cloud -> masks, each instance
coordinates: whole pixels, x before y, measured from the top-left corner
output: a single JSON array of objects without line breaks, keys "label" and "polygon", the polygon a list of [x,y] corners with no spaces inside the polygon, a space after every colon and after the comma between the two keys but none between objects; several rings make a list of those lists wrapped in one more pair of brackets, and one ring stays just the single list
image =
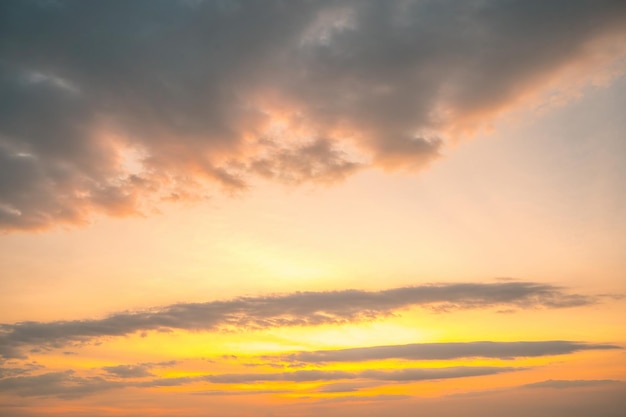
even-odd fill
[{"label": "cloud", "polygon": [[360,375],[363,377],[376,380],[387,381],[406,382],[458,378],[489,375],[524,370],[526,368],[500,367],[483,367],[457,366],[459,367],[437,368],[409,368],[391,371],[370,370],[361,372]]},{"label": "cloud", "polygon": [[625,381],[611,380],[548,380],[529,384],[527,384],[520,387],[524,388],[544,388],[563,389],[574,388],[595,387],[608,385],[623,384]]},{"label": "cloud", "polygon": [[275,381],[302,382],[324,381],[333,380],[354,379],[359,377],[358,373],[342,371],[310,370],[302,370],[298,371],[279,373],[258,373],[236,374],[221,374],[205,376],[203,379],[210,382],[218,384],[241,384],[262,382]]},{"label": "cloud", "polygon": [[10,377],[18,376],[23,375],[27,375],[44,367],[40,364],[34,363],[25,363],[20,367],[16,366],[4,367],[0,367],[0,379]]},{"label": "cloud", "polygon": [[370,388],[375,387],[381,385],[381,382],[376,382],[372,381],[366,382],[354,382],[342,382],[325,384],[319,387],[316,391],[322,393],[341,393],[356,392],[361,390],[365,388]]},{"label": "cloud", "polygon": [[524,370],[526,368],[500,367],[483,367],[457,366],[459,367],[435,368],[409,368],[397,370],[369,370],[357,372],[319,370],[303,370],[290,372],[276,373],[223,374],[204,376],[204,380],[214,383],[223,384],[241,384],[274,381],[299,382],[309,382],[354,379],[366,379],[380,381],[407,382],[458,378],[489,375]]},{"label": "cloud", "polygon": [[315,401],[315,403],[323,404],[326,403],[357,402],[368,402],[379,401],[384,402],[402,400],[413,398],[413,397],[409,395],[397,394],[379,394],[377,395],[344,395],[336,397],[324,398]]},{"label": "cloud", "polygon": [[[109,375],[85,377],[76,375],[75,371],[71,370],[56,372],[49,372],[41,374],[9,377],[0,379],[0,391],[5,392],[10,392],[22,397],[56,397],[64,399],[75,399],[105,391],[130,387],[139,387],[144,388],[183,385],[194,381],[198,378],[185,377],[175,378],[159,378],[148,381],[137,382],[128,380],[128,378],[139,377],[144,375],[130,375],[124,371],[119,372],[119,369],[114,369]],[[120,377],[113,380],[106,378],[111,376]]]},{"label": "cloud", "polygon": [[[40,230],[59,224],[84,224],[95,214],[122,216],[145,213],[161,201],[202,198],[213,183],[229,190],[243,190],[257,177],[294,184],[313,181],[331,183],[366,167],[420,169],[438,159],[447,141],[459,138],[459,132],[479,126],[524,98],[541,91],[573,66],[581,66],[606,52],[609,38],[623,40],[626,23],[626,7],[623,2],[572,0],[566,2],[524,1],[384,1],[248,2],[233,1],[207,2],[137,1],[132,3],[67,1],[6,1],[0,7],[0,230]],[[591,78],[600,68],[589,67],[580,78]],[[607,56],[618,59],[624,51],[618,48]]]},{"label": "cloud", "polygon": [[8,378],[0,379],[0,390],[4,392],[12,392],[23,397],[41,396],[50,397],[57,397],[65,399],[79,398],[87,395],[106,390],[123,387],[124,385],[98,377],[93,377],[87,378],[76,376],[72,370],[60,372],[53,372],[32,376],[19,376]]},{"label": "cloud", "polygon": [[384,318],[400,310],[416,307],[451,310],[508,306],[519,308],[563,308],[589,305],[597,302],[596,297],[570,293],[561,287],[530,282],[498,282],[494,283],[473,283],[435,284],[388,289],[374,292],[358,290],[350,290],[319,292],[297,292],[288,294],[256,297],[242,297],[227,301],[216,301],[201,303],[176,304],[151,310],[118,313],[102,319],[96,319],[44,322],[25,322],[0,325],[0,357],[21,357],[21,347],[56,348],[77,341],[86,341],[100,337],[129,335],[136,332],[173,330],[208,331],[276,328],[286,326],[312,326],[326,324],[340,324]]},{"label": "cloud", "polygon": [[150,363],[143,363],[132,365],[125,365],[107,366],[100,368],[111,376],[122,378],[139,378],[153,376],[155,375],[149,371],[154,368],[169,367],[175,365],[178,361],[166,361],[168,362]]},{"label": "cloud", "polygon": [[179,386],[191,383],[200,379],[201,378],[195,377],[176,377],[174,378],[159,378],[151,380],[134,383],[128,383],[127,386],[134,386],[147,388],[152,387],[166,387]]},{"label": "cloud", "polygon": [[506,359],[518,357],[534,357],[567,354],[585,350],[596,350],[621,349],[620,346],[604,344],[594,344],[566,341],[536,341],[498,342],[483,341],[479,342],[422,343],[414,344],[378,346],[335,350],[305,351],[278,357],[289,361],[311,363],[338,362],[355,362],[390,359],[425,360],[444,360],[476,357]]},{"label": "cloud", "polygon": [[[306,416],[323,415],[331,417],[380,416],[412,417],[418,409],[421,414],[434,417],[453,417],[461,415],[469,417],[499,416],[524,417],[589,417],[623,417],[624,385],[615,384],[592,390],[565,390],[554,393],[531,389],[511,389],[493,393],[488,397],[416,397],[406,398],[401,394],[388,394],[355,396],[341,396],[330,398],[300,396],[289,401],[257,401],[247,410],[244,403],[236,398],[232,407],[228,407],[228,402],[221,403],[218,398],[208,397],[199,409],[181,410],[180,404],[189,401],[191,405],[199,396],[187,397],[183,394],[167,393],[155,393],[156,398],[150,398],[150,403],[164,415],[203,417],[237,417],[242,415],[279,416]],[[46,415],[64,417],[81,417],[87,415],[91,417],[106,417],[114,413],[128,417],[146,415],[146,410],[127,406],[130,401],[138,401],[139,396],[133,392],[130,397],[120,396],[114,401],[93,401],[85,403],[65,403],[63,408],[43,405]],[[29,403],[33,399],[28,398],[23,402],[3,402],[0,406],[0,412],[6,417],[38,417],[42,415],[41,408]],[[349,402],[348,407],[338,407],[334,402]],[[402,401],[387,401],[396,399]]]},{"label": "cloud", "polygon": [[124,378],[136,378],[152,376],[154,375],[149,371],[149,367],[145,365],[119,365],[117,366],[111,366],[101,368],[107,373],[117,377]]},{"label": "cloud", "polygon": [[[525,370],[525,368],[501,367],[466,367],[460,366],[445,368],[412,368],[397,370],[373,370],[354,372],[327,370],[306,370],[278,373],[219,374],[170,378],[159,378],[143,381],[132,381],[125,376],[111,380],[100,376],[90,377],[77,376],[73,370],[46,373],[37,375],[15,376],[0,379],[0,389],[4,392],[11,392],[23,397],[55,397],[67,399],[78,398],[104,391],[131,387],[138,388],[173,387],[195,383],[232,384],[252,384],[264,382],[308,382],[354,380],[368,380],[386,383],[391,382],[406,382],[483,376]],[[285,391],[270,390],[241,392],[247,394],[269,394]],[[203,395],[225,395],[223,391],[210,390],[196,392]]]},{"label": "cloud", "polygon": [[276,394],[291,393],[291,390],[206,390],[202,391],[197,391],[193,392],[194,395],[213,396],[236,396],[257,395]]}]

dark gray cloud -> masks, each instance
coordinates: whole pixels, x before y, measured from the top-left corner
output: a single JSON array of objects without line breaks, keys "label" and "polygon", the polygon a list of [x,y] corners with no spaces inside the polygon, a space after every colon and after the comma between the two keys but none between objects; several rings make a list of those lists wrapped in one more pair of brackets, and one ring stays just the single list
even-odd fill
[{"label": "dark gray cloud", "polygon": [[299,352],[276,358],[289,361],[311,363],[336,362],[354,362],[389,359],[424,360],[444,360],[476,357],[506,359],[518,357],[531,357],[567,354],[585,350],[596,350],[621,349],[620,346],[605,344],[595,344],[567,341],[529,341],[501,342],[479,341],[481,342],[439,343],[426,343],[379,346],[333,350],[325,350],[306,352]]},{"label": "dark gray cloud", "polygon": [[4,230],[35,230],[61,223],[80,224],[96,213],[120,217],[144,211],[154,203],[202,197],[212,182],[231,190],[244,189],[255,175],[293,184],[308,181],[333,182],[363,167],[420,168],[437,159],[450,131],[471,127],[538,89],[568,65],[591,57],[605,35],[620,33],[626,25],[626,4],[618,0],[566,0],[384,1],[380,0],[243,2],[239,1],[62,1],[8,0],[0,2],[0,228]]},{"label": "dark gray cloud", "polygon": [[494,283],[472,283],[434,284],[375,291],[348,290],[321,292],[297,292],[289,294],[257,297],[243,297],[227,301],[217,301],[202,303],[177,304],[150,310],[118,313],[102,319],[43,322],[25,322],[0,325],[0,355],[6,357],[20,357],[22,347],[35,346],[40,349],[61,347],[70,342],[85,341],[100,337],[121,336],[141,331],[166,331],[176,329],[199,331],[259,329],[287,326],[312,326],[324,324],[342,324],[359,321],[380,319],[400,310],[415,307],[422,307],[442,310],[500,307],[529,308],[563,308],[589,305],[597,302],[596,297],[570,293],[561,287],[530,282],[498,282]]}]

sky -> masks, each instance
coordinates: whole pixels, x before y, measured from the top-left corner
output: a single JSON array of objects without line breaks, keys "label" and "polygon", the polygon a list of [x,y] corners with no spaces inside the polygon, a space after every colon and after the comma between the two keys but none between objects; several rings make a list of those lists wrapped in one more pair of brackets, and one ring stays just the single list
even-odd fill
[{"label": "sky", "polygon": [[500,416],[523,417],[620,417],[626,406],[626,2],[615,0],[470,0],[238,1],[234,0],[120,1],[7,0],[0,2],[0,415],[8,417],[54,416],[307,417]]}]

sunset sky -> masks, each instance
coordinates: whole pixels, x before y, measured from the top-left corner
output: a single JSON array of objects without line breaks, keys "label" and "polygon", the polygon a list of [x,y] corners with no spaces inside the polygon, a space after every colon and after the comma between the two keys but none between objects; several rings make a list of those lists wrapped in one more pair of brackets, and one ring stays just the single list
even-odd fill
[{"label": "sunset sky", "polygon": [[124,1],[0,0],[0,415],[4,417],[174,417],[500,417],[623,417],[626,406],[626,2],[619,0],[468,0],[240,1],[234,0]]}]

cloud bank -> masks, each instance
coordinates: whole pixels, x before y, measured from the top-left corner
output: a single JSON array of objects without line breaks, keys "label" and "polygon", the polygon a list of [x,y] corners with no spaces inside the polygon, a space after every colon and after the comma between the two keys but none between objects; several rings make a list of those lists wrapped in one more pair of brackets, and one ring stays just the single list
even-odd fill
[{"label": "cloud bank", "polygon": [[[568,70],[605,57],[607,62],[622,55],[624,48],[611,50],[610,45],[623,45],[626,4],[619,0],[517,1],[302,1],[241,2],[236,0],[214,1],[158,1],[110,2],[6,0],[0,3],[0,230],[37,230],[60,224],[82,224],[97,214],[123,216],[148,212],[158,202],[203,198],[213,184],[232,191],[245,189],[255,177],[293,184],[311,181],[333,183],[362,168],[421,169],[439,157],[444,144],[544,88]],[[588,76],[599,69],[594,66],[582,75]]]},{"label": "cloud bank", "polygon": [[118,313],[102,319],[43,322],[25,322],[0,325],[0,355],[6,357],[19,357],[23,347],[56,348],[72,342],[79,342],[107,336],[123,336],[137,332],[178,330],[203,331],[262,329],[286,326],[311,326],[327,324],[340,324],[384,318],[400,310],[417,307],[446,310],[501,307],[518,308],[563,308],[589,305],[597,302],[596,297],[566,292],[562,287],[530,282],[509,282],[436,284],[388,289],[374,292],[358,290],[350,290],[319,292],[297,292],[288,294],[256,297],[243,297],[227,301],[176,304],[152,310]]}]

